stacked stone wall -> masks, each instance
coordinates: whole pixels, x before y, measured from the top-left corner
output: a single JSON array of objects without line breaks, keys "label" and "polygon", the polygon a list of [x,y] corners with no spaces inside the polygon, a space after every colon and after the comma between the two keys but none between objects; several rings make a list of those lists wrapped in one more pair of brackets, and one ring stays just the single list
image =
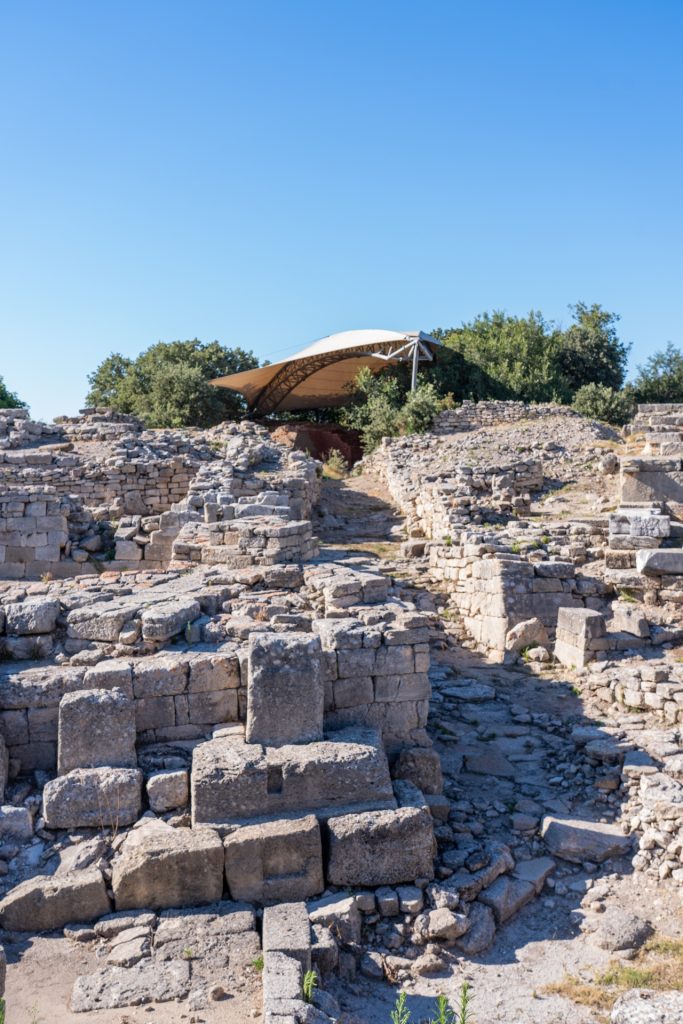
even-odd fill
[{"label": "stacked stone wall", "polygon": [[458,408],[441,412],[435,418],[432,431],[437,434],[446,434],[500,424],[519,422],[521,420],[542,419],[547,417],[566,416],[570,418],[576,418],[580,415],[568,407],[552,403],[526,403],[519,401],[490,400],[477,402],[465,400]]}]

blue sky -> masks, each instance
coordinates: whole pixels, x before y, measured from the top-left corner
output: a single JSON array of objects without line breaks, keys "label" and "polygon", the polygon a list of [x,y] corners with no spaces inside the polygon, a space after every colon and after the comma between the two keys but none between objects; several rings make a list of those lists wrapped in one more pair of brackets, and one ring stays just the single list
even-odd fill
[{"label": "blue sky", "polygon": [[454,325],[492,307],[521,315],[533,307],[566,324],[571,301],[599,302],[622,315],[621,335],[633,344],[633,366],[670,340],[681,344],[683,5],[679,0],[477,0],[390,0],[263,0],[259,2],[146,0],[107,2],[0,0],[0,373],[42,419],[76,411],[84,401],[87,374],[112,350],[134,355],[156,341],[194,337],[245,346],[263,357],[282,356],[330,332],[361,327],[420,329]]}]

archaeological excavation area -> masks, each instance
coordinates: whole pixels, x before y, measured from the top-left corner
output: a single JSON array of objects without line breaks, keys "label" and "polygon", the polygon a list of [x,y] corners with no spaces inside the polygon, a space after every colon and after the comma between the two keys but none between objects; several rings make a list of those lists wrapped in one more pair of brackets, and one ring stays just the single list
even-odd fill
[{"label": "archaeological excavation area", "polygon": [[428,433],[388,439],[340,480],[325,474],[321,462],[287,444],[287,435],[248,421],[206,429],[148,430],[134,417],[95,408],[46,426],[19,409],[0,410],[0,974],[8,1024],[84,1021],[133,1024],[148,1020],[278,1024],[388,1024],[398,990],[406,991],[415,1020],[432,1020],[437,993],[456,1004],[463,980],[472,985],[476,1024],[641,1024],[683,1022],[683,984],[625,984],[625,964],[656,980],[677,948],[683,966],[683,406],[643,406],[622,433],[563,407],[490,401],[441,412]]}]

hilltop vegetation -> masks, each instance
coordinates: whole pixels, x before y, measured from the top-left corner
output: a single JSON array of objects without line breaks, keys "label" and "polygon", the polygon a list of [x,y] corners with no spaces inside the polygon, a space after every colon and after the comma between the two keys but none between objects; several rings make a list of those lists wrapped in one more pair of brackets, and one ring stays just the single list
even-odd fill
[{"label": "hilltop vegetation", "polygon": [[[368,371],[357,375],[352,403],[342,409],[324,409],[276,415],[278,419],[312,419],[322,422],[338,421],[361,432],[365,451],[372,450],[384,436],[425,431],[438,410],[464,400],[495,399],[568,404],[585,416],[620,425],[628,421],[637,402],[683,402],[683,354],[670,343],[638,369],[633,383],[625,384],[630,344],[621,339],[618,332],[619,316],[597,304],[577,303],[571,307],[571,322],[566,328],[544,318],[538,310],[519,318],[500,311],[487,312],[458,327],[436,328],[432,333],[443,345],[434,364],[421,368],[418,391],[410,393],[410,368],[404,364],[390,368],[375,376]],[[246,408],[239,394],[210,386],[210,379],[259,366],[259,361],[251,351],[193,340],[154,344],[134,360],[113,352],[90,375],[86,402],[137,415],[150,427],[212,426],[224,420],[241,418]]]}]

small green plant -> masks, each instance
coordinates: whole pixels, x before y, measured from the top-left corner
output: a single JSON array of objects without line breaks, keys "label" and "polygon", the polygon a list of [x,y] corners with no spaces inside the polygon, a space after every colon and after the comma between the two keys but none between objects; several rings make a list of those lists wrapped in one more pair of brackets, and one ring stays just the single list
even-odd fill
[{"label": "small green plant", "polygon": [[627,588],[621,587],[618,591],[620,599],[628,603],[637,603],[637,599],[633,593]]},{"label": "small green plant", "polygon": [[0,998],[0,1024],[5,1024],[5,1000]]},{"label": "small green plant", "polygon": [[262,955],[260,955],[252,961],[251,966],[258,972],[262,972],[264,968],[264,959]]},{"label": "small green plant", "polygon": [[471,1008],[472,996],[472,989],[469,981],[463,981],[460,991],[460,996],[458,1009],[454,1018],[454,1024],[469,1024],[473,1021]]},{"label": "small green plant", "polygon": [[302,988],[304,1001],[311,1004],[314,991],[317,986],[317,972],[314,970],[309,970],[304,973]]},{"label": "small green plant", "polygon": [[185,947],[182,952],[183,959],[188,960],[192,960],[194,957],[194,950],[190,947]]},{"label": "small green plant", "polygon": [[390,1015],[391,1024],[409,1024],[411,1016],[410,1012],[406,1006],[406,996],[405,992],[401,992],[398,996],[393,1010]]},{"label": "small green plant", "polygon": [[520,554],[521,552],[521,546],[518,542],[514,542],[511,546],[511,552],[515,554]]},{"label": "small green plant", "polygon": [[429,1021],[429,1024],[456,1024],[456,1019],[455,1014],[449,1004],[446,996],[440,993],[436,1000],[437,1016]]},{"label": "small green plant", "polygon": [[444,545],[449,547],[452,546],[452,540],[451,536],[447,535],[443,537],[443,541]]},{"label": "small green plant", "polygon": [[349,465],[340,450],[333,448],[328,451],[324,464],[326,475],[341,477],[348,475],[349,470]]}]

